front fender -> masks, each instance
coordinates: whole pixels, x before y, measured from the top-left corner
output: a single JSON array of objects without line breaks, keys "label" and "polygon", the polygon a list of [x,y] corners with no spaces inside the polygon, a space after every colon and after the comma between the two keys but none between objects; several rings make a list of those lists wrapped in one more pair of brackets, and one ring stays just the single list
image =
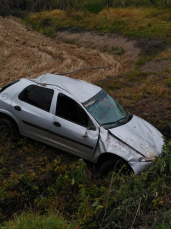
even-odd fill
[{"label": "front fender", "polygon": [[[105,160],[105,154],[110,154],[114,156],[117,156],[121,158],[127,162],[129,164],[130,161],[137,160],[138,162],[139,157],[142,157],[142,155],[140,154],[135,150],[131,147],[126,144],[122,141],[110,134],[109,131],[108,131],[103,128],[101,128],[100,133],[100,135],[97,149],[93,158],[93,162],[96,163],[98,162],[99,157],[101,157],[102,156]],[[130,165],[132,168],[131,164]]]}]

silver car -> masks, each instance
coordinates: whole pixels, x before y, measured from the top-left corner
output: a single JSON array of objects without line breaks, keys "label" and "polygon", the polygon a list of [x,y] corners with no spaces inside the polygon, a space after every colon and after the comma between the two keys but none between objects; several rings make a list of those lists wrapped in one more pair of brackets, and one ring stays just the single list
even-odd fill
[{"label": "silver car", "polygon": [[162,153],[163,138],[161,133],[149,123],[142,119],[129,113],[117,102],[112,98],[101,88],[87,82],[66,77],[47,73],[35,79],[20,79],[4,86],[0,91],[0,130],[3,135],[7,137],[19,133],[30,138],[34,139],[76,155],[82,158],[97,164],[101,175],[105,174],[113,168],[121,167],[125,163],[136,174],[147,169],[151,162]]}]

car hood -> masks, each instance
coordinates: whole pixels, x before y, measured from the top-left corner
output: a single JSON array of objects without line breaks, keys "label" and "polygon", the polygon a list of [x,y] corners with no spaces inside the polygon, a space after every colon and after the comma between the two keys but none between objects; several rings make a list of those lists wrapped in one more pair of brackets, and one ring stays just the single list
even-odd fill
[{"label": "car hood", "polygon": [[134,117],[127,123],[121,126],[110,129],[109,130],[110,133],[133,148],[146,157],[151,157],[160,155],[162,151],[163,141],[162,134],[154,127],[149,123],[142,119],[136,116],[132,116]]}]

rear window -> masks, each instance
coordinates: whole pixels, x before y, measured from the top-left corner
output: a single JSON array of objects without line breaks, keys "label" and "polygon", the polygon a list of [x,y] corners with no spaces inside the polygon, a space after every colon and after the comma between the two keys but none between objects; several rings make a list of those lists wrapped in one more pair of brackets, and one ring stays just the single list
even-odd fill
[{"label": "rear window", "polygon": [[41,86],[31,85],[30,85],[21,92],[18,97],[20,100],[29,104],[36,107],[48,112],[49,112],[53,95],[54,91],[52,89],[40,87]]},{"label": "rear window", "polygon": [[16,81],[11,82],[4,86],[0,89],[0,92],[4,91],[6,89],[16,83],[20,81],[18,80],[14,80]]}]

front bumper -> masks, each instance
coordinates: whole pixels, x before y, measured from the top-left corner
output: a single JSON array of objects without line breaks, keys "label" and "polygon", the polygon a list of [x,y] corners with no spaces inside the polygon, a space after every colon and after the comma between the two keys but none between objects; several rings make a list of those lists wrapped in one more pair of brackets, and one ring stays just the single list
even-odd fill
[{"label": "front bumper", "polygon": [[152,162],[153,161],[149,162],[143,162],[135,161],[131,161],[128,163],[133,170],[136,175],[140,174],[140,172],[143,172],[149,169]]}]

